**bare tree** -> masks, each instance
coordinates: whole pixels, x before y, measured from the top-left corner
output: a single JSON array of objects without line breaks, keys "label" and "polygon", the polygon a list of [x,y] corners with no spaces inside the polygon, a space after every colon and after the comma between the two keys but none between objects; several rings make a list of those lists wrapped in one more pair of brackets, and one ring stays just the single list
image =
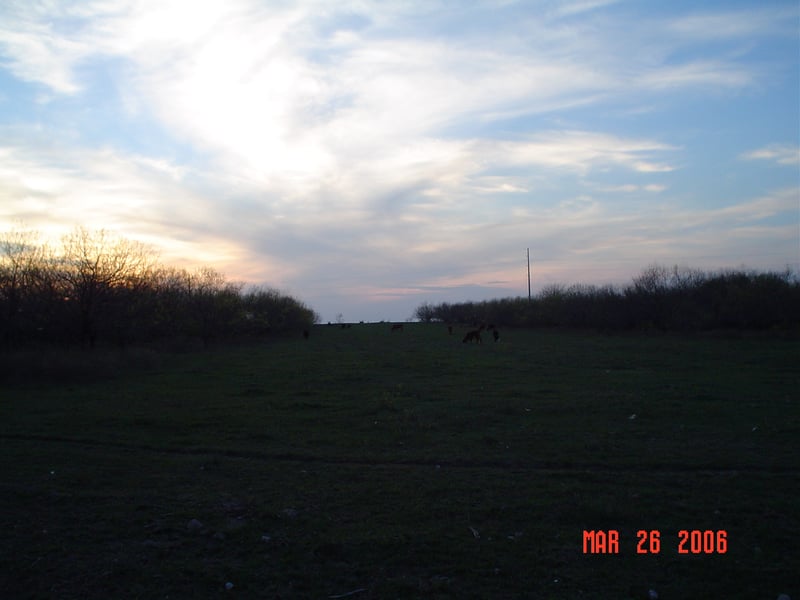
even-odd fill
[{"label": "bare tree", "polygon": [[145,245],[114,236],[103,230],[93,232],[80,227],[62,239],[63,253],[59,276],[65,285],[65,299],[76,307],[79,318],[79,333],[81,344],[93,346],[96,340],[98,319],[105,303],[109,301],[115,288],[124,288],[135,286],[153,266],[153,254]]},{"label": "bare tree", "polygon": [[38,232],[23,230],[12,230],[4,235],[0,241],[0,304],[3,308],[0,326],[4,343],[13,343],[17,341],[24,326],[24,320],[29,316],[22,313],[26,297],[30,295],[37,277],[45,266],[45,250],[38,242]]}]

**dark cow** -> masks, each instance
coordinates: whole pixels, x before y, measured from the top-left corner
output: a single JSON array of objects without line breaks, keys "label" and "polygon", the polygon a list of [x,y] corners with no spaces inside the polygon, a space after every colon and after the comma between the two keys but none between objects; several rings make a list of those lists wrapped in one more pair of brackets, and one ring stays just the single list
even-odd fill
[{"label": "dark cow", "polygon": [[495,328],[492,332],[493,334],[494,340],[496,343],[499,339],[500,335],[498,330],[496,329]]},{"label": "dark cow", "polygon": [[483,343],[481,337],[479,330],[475,330],[467,333],[462,341],[464,343],[474,341],[479,344]]},{"label": "dark cow", "polygon": [[391,327],[391,332],[398,331],[403,331],[403,324],[392,324]]},{"label": "dark cow", "polygon": [[310,335],[308,329],[304,329],[306,330],[303,330],[303,335],[304,339],[308,340]]}]

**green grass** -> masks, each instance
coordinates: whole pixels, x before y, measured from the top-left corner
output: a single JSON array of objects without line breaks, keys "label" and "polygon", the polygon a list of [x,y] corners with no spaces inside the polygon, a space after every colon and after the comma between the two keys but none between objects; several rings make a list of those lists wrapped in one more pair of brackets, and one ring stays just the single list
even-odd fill
[{"label": "green grass", "polygon": [[[439,325],[407,324],[403,332],[390,333],[388,325],[317,326],[309,339],[277,339],[256,345],[174,354],[138,351],[65,354],[17,372],[37,375],[35,383],[13,380],[0,389],[0,589],[9,598],[216,598],[223,594],[245,598],[324,598],[362,589],[351,598],[627,598],[631,587],[657,590],[661,598],[775,598],[780,592],[800,596],[796,571],[799,562],[800,341],[756,336],[644,336],[514,330],[503,331],[500,343],[466,344]],[[728,552],[715,555],[678,555],[678,530],[727,530]],[[601,556],[582,553],[583,529],[617,529],[621,536],[620,554]],[[662,549],[658,555],[636,554],[637,530],[660,530]],[[197,531],[186,526],[193,518],[203,523]]]}]

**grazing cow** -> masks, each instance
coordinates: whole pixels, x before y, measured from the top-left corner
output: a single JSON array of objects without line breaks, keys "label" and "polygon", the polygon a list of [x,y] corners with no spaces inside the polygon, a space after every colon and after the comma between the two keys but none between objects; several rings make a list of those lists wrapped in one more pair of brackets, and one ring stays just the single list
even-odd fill
[{"label": "grazing cow", "polygon": [[403,324],[392,324],[391,327],[391,332],[398,331],[403,331]]},{"label": "grazing cow", "polygon": [[494,329],[492,333],[493,333],[494,340],[496,343],[499,339],[500,335],[499,336],[499,331],[496,329]]},{"label": "grazing cow", "polygon": [[304,339],[308,340],[310,335],[308,329],[304,329],[303,331],[303,335]]},{"label": "grazing cow", "polygon": [[462,341],[464,343],[474,341],[479,344],[483,343],[481,337],[479,330],[475,330],[467,333]]},{"label": "grazing cow", "polygon": [[489,324],[487,328],[487,330],[492,330],[496,328],[494,324]]},{"label": "grazing cow", "polygon": [[452,335],[453,333],[453,329],[452,325],[448,325],[448,331],[449,335]]}]

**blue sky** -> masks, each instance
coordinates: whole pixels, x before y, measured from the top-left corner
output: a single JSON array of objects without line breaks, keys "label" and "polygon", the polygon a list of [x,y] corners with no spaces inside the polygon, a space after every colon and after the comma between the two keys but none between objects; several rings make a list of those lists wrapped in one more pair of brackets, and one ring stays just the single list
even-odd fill
[{"label": "blue sky", "polygon": [[624,283],[652,263],[711,269],[731,267],[800,271],[800,10],[796,1],[651,2],[602,0],[546,1],[437,1],[96,0],[75,2],[12,0],[0,3],[0,230],[31,228],[56,242],[77,225],[106,229],[152,245],[164,263],[185,267],[212,265],[230,279],[275,287],[298,297],[328,320],[404,320],[423,302],[474,300],[527,294],[525,248],[531,249],[534,291],[553,283]]}]

